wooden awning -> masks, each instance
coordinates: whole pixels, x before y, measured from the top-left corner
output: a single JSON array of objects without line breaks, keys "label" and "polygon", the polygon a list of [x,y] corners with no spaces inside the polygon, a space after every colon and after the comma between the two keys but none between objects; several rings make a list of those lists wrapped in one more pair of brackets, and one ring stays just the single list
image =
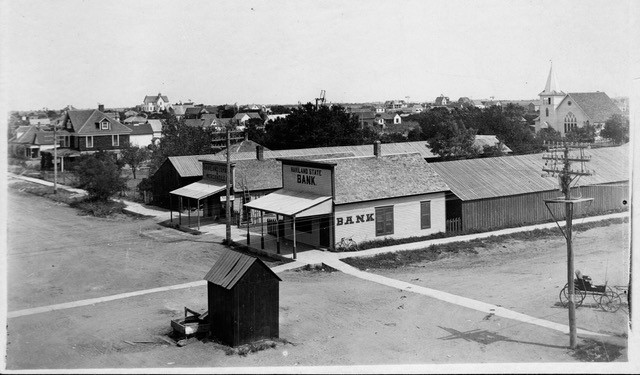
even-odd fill
[{"label": "wooden awning", "polygon": [[286,190],[287,189],[281,189],[245,204],[246,207],[257,210],[289,216],[307,216],[327,214],[331,213],[332,196],[323,196],[311,193]]},{"label": "wooden awning", "polygon": [[176,195],[189,198],[198,199],[202,199],[215,194],[222,191],[226,189],[226,185],[222,184],[216,184],[208,182],[198,181],[172,191],[169,193]]}]

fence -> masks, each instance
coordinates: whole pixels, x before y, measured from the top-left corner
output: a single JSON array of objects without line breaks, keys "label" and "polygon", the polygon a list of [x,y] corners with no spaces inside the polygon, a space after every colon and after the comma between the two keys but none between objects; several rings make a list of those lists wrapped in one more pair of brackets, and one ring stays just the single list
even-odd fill
[{"label": "fence", "polygon": [[458,232],[462,230],[462,222],[461,218],[454,218],[456,219],[452,219],[446,220],[446,232]]}]

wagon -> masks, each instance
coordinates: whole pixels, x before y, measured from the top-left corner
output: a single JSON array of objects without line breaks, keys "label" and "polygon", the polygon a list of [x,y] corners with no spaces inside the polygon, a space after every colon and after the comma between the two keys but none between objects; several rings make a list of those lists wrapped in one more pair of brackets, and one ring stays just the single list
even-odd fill
[{"label": "wagon", "polygon": [[[620,295],[616,290],[620,291],[624,293],[624,287],[616,286],[613,288],[606,283],[603,285],[592,285],[590,276],[582,276],[579,270],[575,272],[577,277],[574,281],[574,296],[575,306],[578,307],[582,305],[587,295],[591,295],[595,304],[604,310],[610,312],[615,312],[620,308],[622,301]],[[569,300],[568,287],[569,289],[568,282],[560,292],[559,296],[560,302],[563,307],[567,307]]]}]

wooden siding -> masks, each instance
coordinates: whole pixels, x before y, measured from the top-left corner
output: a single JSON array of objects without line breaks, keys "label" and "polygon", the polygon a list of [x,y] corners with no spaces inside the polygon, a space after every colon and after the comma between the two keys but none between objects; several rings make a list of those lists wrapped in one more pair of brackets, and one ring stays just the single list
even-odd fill
[{"label": "wooden siding", "polygon": [[[357,242],[386,238],[404,238],[414,236],[422,236],[445,231],[445,203],[444,192],[421,195],[341,205],[336,205],[334,223],[336,244],[343,238],[351,238]],[[387,236],[376,236],[375,221],[375,207],[387,206],[394,205],[394,234]],[[420,202],[431,200],[431,228],[421,229]],[[365,221],[368,215],[373,214],[373,220],[358,223],[356,219],[357,215],[364,215]],[[346,224],[347,216],[352,218],[353,224]],[[342,225],[338,225],[340,219],[342,219]]]},{"label": "wooden siding", "polygon": [[240,281],[230,290],[221,287],[208,281],[208,302],[210,330],[213,337],[226,345],[236,346],[266,338],[279,338],[279,291],[278,278],[266,268],[256,262],[246,271]]},{"label": "wooden siding", "polygon": [[170,203],[172,209],[177,210],[179,206],[178,199],[173,199],[170,201],[170,191],[174,190],[200,180],[201,176],[181,178],[171,163],[167,159],[152,177],[152,184],[153,203],[162,207],[169,208]]},{"label": "wooden siding", "polygon": [[71,137],[77,139],[72,143],[72,147],[80,151],[96,151],[103,150],[108,151],[117,150],[121,149],[123,145],[129,141],[129,134],[119,134],[119,146],[112,146],[112,135],[110,134],[108,135],[93,135],[93,147],[89,148],[86,147],[86,136],[73,136]]},{"label": "wooden siding", "polygon": [[[544,199],[556,198],[563,195],[557,190],[543,192],[462,202],[462,218],[463,230],[482,229],[488,229],[524,225],[548,221],[553,219],[544,203]],[[591,215],[612,210],[619,210],[625,207],[623,200],[629,202],[628,185],[624,183],[590,186],[583,186],[573,192],[574,196],[590,197],[594,198],[593,204],[583,203],[576,207],[574,218],[584,214]],[[564,206],[560,204],[553,204],[549,206],[553,209],[556,217],[564,220]]]}]

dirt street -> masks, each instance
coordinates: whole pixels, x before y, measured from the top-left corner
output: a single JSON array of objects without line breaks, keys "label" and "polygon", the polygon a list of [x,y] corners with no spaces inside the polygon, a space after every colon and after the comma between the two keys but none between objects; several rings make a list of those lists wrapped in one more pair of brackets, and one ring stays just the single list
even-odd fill
[{"label": "dirt street", "polygon": [[[182,348],[167,344],[158,337],[169,333],[169,320],[181,316],[183,307],[206,309],[206,286],[162,292],[68,309],[8,319],[7,368],[12,369],[142,368],[442,364],[533,362],[538,363],[578,363],[567,348],[568,337],[556,331],[493,316],[430,298],[372,283],[339,272],[287,271],[280,274],[280,337],[291,342],[245,356],[228,355],[212,342],[198,341]],[[152,219],[136,220],[128,218],[109,220],[77,216],[75,209],[33,196],[9,191],[8,311],[17,310],[201,280],[223,249],[217,238],[190,235],[157,226]],[[500,305],[530,315],[566,324],[567,310],[556,306],[558,293],[566,278],[564,240],[559,239],[506,243],[479,250],[478,255],[461,255],[399,269],[370,271],[393,278]],[[627,226],[620,224],[579,233],[576,243],[576,265],[597,282],[623,283],[625,270]],[[626,345],[627,307],[610,314],[589,306],[578,309],[579,327],[613,334],[617,344]],[[627,361],[625,349],[616,361]]]}]

